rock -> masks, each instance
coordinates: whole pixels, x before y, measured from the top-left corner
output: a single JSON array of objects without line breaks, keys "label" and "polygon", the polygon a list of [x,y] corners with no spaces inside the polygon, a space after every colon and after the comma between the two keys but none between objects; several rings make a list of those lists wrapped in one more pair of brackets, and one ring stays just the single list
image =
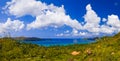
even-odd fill
[{"label": "rock", "polygon": [[75,56],[75,55],[79,55],[80,53],[81,52],[73,51],[71,54]]}]

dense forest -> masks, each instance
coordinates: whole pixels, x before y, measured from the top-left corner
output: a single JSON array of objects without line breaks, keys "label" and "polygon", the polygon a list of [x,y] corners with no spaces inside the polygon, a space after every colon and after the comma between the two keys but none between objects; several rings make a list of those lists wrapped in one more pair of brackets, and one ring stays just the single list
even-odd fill
[{"label": "dense forest", "polygon": [[120,33],[119,33],[114,36],[108,37],[103,37],[99,39],[97,39],[95,43],[87,44],[80,44],[79,46],[79,44],[64,46],[54,46],[48,47],[40,46],[33,44],[29,44],[21,43],[13,39],[9,38],[1,38],[0,41],[0,61],[120,61]]}]

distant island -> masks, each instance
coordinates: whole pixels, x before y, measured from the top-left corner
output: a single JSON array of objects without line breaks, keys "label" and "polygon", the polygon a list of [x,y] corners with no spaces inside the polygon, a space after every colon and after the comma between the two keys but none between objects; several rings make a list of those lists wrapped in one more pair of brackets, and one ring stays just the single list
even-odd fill
[{"label": "distant island", "polygon": [[33,37],[11,37],[16,40],[27,41],[37,41],[41,40],[41,38]]},{"label": "distant island", "polygon": [[[15,39],[15,40],[21,40],[21,41],[39,41],[39,40],[48,39],[50,40],[50,39],[64,39],[64,38],[39,38],[39,37],[25,37],[25,36],[22,36],[22,37],[9,37]],[[96,39],[99,39],[99,37],[94,37],[94,38],[76,38],[76,39],[84,39],[84,40],[96,40]],[[72,38],[68,38],[68,39],[72,39]],[[74,39],[74,38],[73,39]]]},{"label": "distant island", "polygon": [[95,40],[101,38],[99,37],[96,37],[92,38],[82,38],[85,40]]}]

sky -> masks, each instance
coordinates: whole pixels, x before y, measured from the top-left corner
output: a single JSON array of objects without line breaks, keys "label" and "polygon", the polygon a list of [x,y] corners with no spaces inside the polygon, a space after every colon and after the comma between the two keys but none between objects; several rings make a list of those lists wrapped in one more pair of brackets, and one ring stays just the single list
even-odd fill
[{"label": "sky", "polygon": [[78,0],[0,0],[0,37],[7,36],[5,35],[9,34],[13,37],[17,37],[22,36],[31,37],[50,38],[87,38],[94,37],[109,36],[113,35],[119,32],[120,32],[120,1],[118,0]]}]

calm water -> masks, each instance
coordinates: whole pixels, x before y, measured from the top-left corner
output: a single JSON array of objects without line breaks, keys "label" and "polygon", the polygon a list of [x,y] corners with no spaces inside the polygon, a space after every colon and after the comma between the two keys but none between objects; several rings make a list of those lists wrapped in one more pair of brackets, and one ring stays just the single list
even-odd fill
[{"label": "calm water", "polygon": [[62,46],[76,44],[86,44],[90,43],[95,42],[95,40],[91,40],[79,39],[41,39],[43,40],[33,41],[23,41],[26,43],[30,43],[44,46],[56,46],[57,45]]}]

